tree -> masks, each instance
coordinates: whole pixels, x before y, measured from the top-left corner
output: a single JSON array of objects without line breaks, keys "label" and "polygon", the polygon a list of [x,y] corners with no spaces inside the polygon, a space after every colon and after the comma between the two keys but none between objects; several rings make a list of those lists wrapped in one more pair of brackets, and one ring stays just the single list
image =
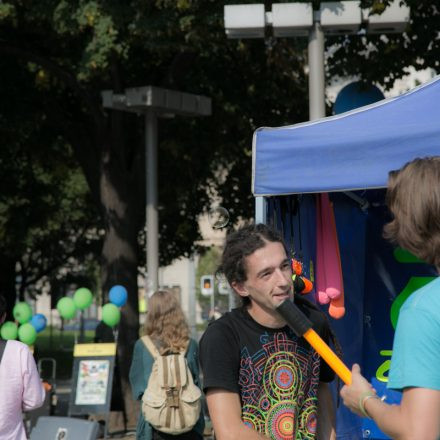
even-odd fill
[{"label": "tree", "polygon": [[[33,76],[4,64],[2,68],[2,78],[8,86],[3,88],[0,106],[0,133],[4,143],[0,153],[0,183],[2,190],[0,197],[0,264],[2,271],[0,291],[7,299],[10,314],[15,300],[15,291],[17,287],[19,299],[24,301],[24,293],[33,298],[46,285],[60,278],[59,267],[69,271],[69,282],[75,282],[92,263],[91,255],[98,255],[100,238],[96,213],[90,198],[85,180],[72,156],[72,148],[54,135],[45,114],[37,111],[38,105],[32,84]],[[45,87],[40,77],[38,87]]]},{"label": "tree", "polygon": [[[440,8],[435,2],[427,1],[405,0],[400,2],[410,7],[410,21],[404,33],[382,35],[368,34],[361,36],[327,38],[327,46],[332,46],[332,54],[328,63],[328,78],[336,76],[341,77],[355,75],[366,81],[379,83],[386,89],[391,88],[396,80],[408,73],[407,69],[412,66],[419,70],[431,68],[438,72],[440,65],[440,42],[438,38],[438,25],[440,18]],[[361,6],[371,8],[372,12],[382,13],[389,4],[391,0],[363,0]]]},{"label": "tree", "polygon": [[[101,264],[102,286],[104,293],[115,283],[125,285],[130,295],[122,314],[118,351],[127,405],[131,402],[127,378],[133,344],[138,336],[137,267],[144,262],[139,240],[144,222],[145,176],[142,117],[115,111],[103,112],[99,93],[106,88],[120,93],[124,88],[149,84],[208,95],[213,98],[214,112],[212,118],[163,120],[160,126],[159,184],[160,216],[160,262],[164,264],[179,256],[192,254],[198,237],[197,216],[210,207],[210,188],[215,188],[234,219],[252,216],[253,209],[250,191],[251,153],[251,134],[259,125],[283,125],[306,120],[306,84],[304,70],[304,42],[300,40],[230,41],[225,39],[222,21],[222,5],[215,1],[189,0],[78,1],[46,0],[41,2],[3,1],[0,5],[0,64],[20,73],[17,79],[32,78],[34,106],[27,111],[20,109],[18,115],[32,126],[39,124],[37,114],[50,122],[51,135],[71,147],[84,174],[104,230]],[[2,95],[14,80],[2,83]]]}]

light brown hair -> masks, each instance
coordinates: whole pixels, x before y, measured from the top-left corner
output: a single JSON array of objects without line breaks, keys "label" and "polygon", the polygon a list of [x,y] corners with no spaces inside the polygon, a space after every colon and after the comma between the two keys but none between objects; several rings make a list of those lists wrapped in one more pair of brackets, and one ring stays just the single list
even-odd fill
[{"label": "light brown hair", "polygon": [[168,290],[157,290],[150,298],[148,302],[148,311],[143,333],[147,335],[155,342],[158,347],[159,351],[162,355],[170,353],[182,352],[186,349],[189,339],[189,328],[183,312],[175,294]]},{"label": "light brown hair", "polygon": [[403,166],[400,170],[390,172],[386,197],[387,204],[393,217],[392,221],[384,226],[384,237],[404,248],[422,260],[440,269],[440,156],[435,157],[417,158]]}]

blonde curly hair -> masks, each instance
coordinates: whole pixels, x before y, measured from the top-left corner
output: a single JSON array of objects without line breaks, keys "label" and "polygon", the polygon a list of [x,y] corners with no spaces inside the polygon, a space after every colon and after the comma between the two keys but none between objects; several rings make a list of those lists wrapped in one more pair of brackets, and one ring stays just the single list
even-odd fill
[{"label": "blonde curly hair", "polygon": [[146,321],[144,327],[144,334],[148,335],[157,345],[160,353],[163,355],[170,353],[182,352],[186,349],[189,339],[189,327],[181,307],[175,294],[168,290],[157,290],[150,298],[148,302],[148,311]]}]

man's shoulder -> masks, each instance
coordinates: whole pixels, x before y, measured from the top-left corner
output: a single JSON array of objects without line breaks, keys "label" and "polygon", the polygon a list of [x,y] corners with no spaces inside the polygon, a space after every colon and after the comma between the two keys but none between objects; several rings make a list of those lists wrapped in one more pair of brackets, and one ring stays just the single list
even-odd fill
[{"label": "man's shoulder", "polygon": [[8,340],[4,342],[6,342],[6,346],[5,350],[17,352],[30,352],[29,347],[25,344],[19,341],[15,340]]},{"label": "man's shoulder", "polygon": [[319,307],[319,306],[307,299],[300,295],[295,295],[295,303],[300,309],[307,317],[312,323],[315,329],[320,329],[328,326],[328,319],[326,315]]},{"label": "man's shoulder", "polygon": [[7,358],[7,365],[21,365],[27,362],[30,357],[32,357],[32,354],[30,350],[27,345],[19,341],[15,340],[7,340],[4,349],[3,360]]},{"label": "man's shoulder", "polygon": [[224,327],[237,328],[242,326],[247,317],[242,306],[231,310],[225,313],[220,317],[209,324],[208,327]]},{"label": "man's shoulder", "polygon": [[226,337],[231,336],[237,334],[240,330],[244,316],[242,309],[238,308],[224,314],[218,319],[214,321],[210,322],[201,339],[201,343],[208,339],[214,338],[220,335]]}]

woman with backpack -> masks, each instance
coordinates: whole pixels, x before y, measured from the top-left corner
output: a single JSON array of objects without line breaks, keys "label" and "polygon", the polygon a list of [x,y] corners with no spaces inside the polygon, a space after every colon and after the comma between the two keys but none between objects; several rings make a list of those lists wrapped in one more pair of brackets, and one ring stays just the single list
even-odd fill
[{"label": "woman with backpack", "polygon": [[170,290],[158,290],[148,300],[148,310],[143,335],[135,344],[129,377],[134,398],[141,401],[141,410],[137,425],[136,436],[137,440],[203,440],[204,418],[201,408],[201,392],[199,386],[199,367],[197,342],[189,337],[189,327],[177,298]]}]

